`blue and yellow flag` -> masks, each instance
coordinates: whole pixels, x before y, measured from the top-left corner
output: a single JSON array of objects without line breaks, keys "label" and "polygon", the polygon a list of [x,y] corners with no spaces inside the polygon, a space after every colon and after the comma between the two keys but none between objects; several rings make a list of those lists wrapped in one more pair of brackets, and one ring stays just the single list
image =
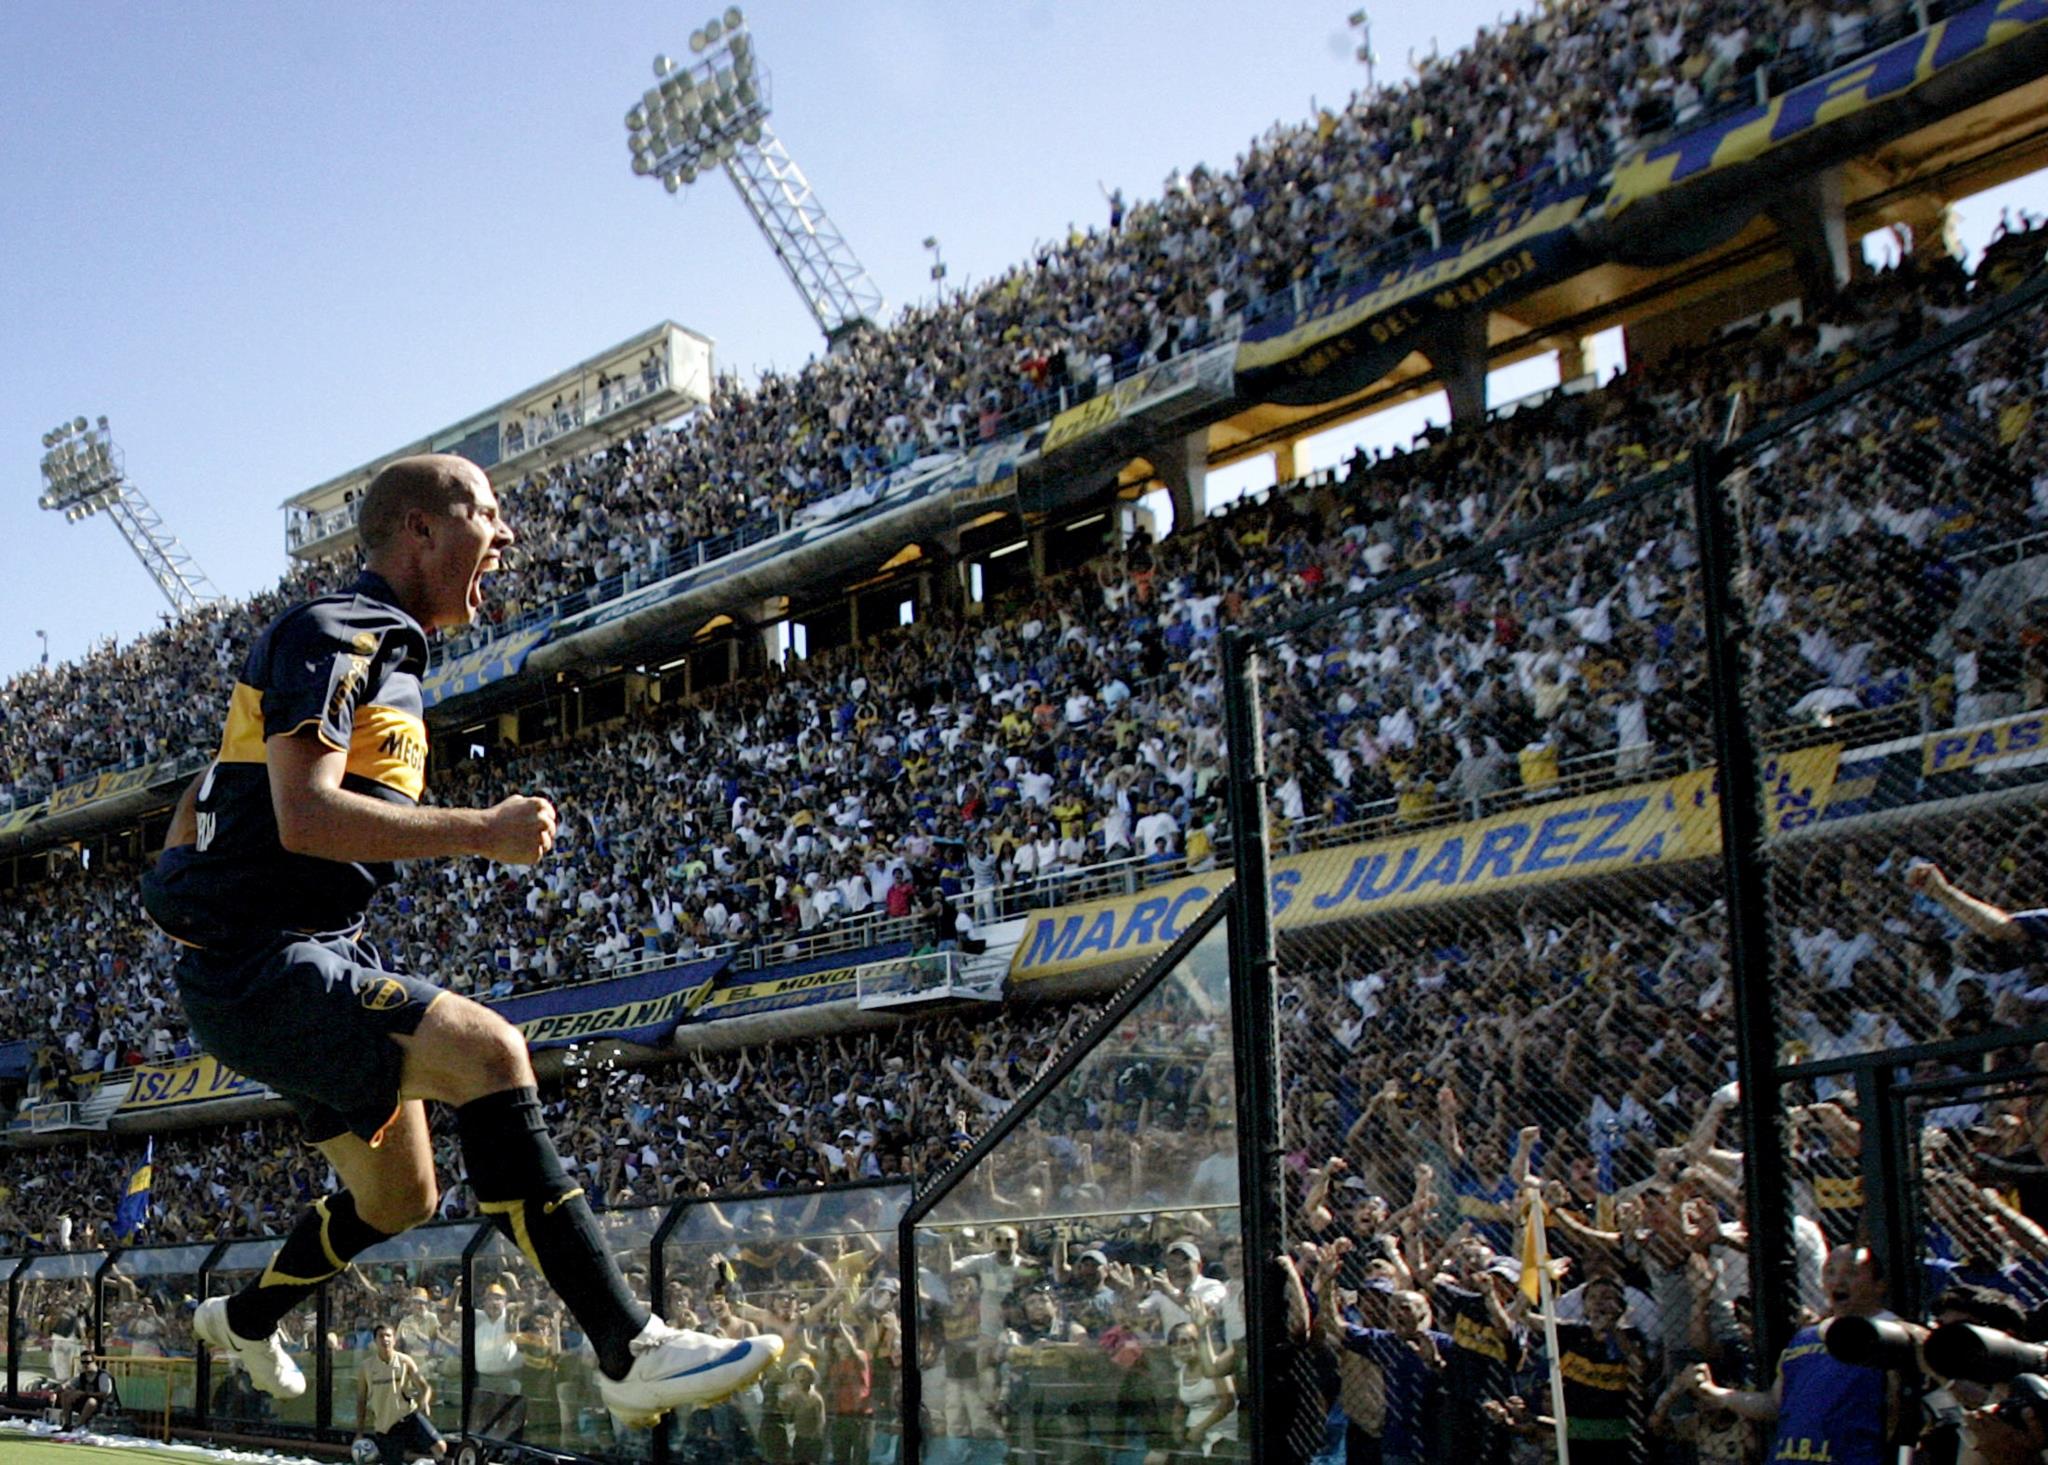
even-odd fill
[{"label": "blue and yellow flag", "polygon": [[131,1174],[115,1212],[113,1224],[114,1235],[119,1241],[128,1242],[148,1216],[153,1173],[153,1137],[146,1142],[144,1158]]}]

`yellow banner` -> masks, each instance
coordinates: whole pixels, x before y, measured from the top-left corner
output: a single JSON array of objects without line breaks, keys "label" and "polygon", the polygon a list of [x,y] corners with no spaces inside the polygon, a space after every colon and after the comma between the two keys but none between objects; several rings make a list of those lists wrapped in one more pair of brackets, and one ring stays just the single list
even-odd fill
[{"label": "yellow banner", "polygon": [[54,789],[48,801],[48,812],[53,815],[82,807],[91,801],[97,788],[98,780],[93,778]]},{"label": "yellow banner", "polygon": [[37,803],[0,816],[0,835],[13,834],[27,827],[30,822],[44,813],[47,807],[46,803]]},{"label": "yellow banner", "polygon": [[1993,759],[2041,752],[2048,741],[2048,711],[2034,711],[1997,722],[1930,735],[1923,740],[1923,774],[1930,775],[1956,771]]},{"label": "yellow banner", "polygon": [[[1667,866],[1720,854],[1720,814],[1713,769],[1644,784],[1532,805],[1526,809],[1385,839],[1277,859],[1269,883],[1276,926],[1289,930],[1629,868]],[[1134,895],[1031,914],[1009,970],[1011,982],[1027,982],[1164,951],[1229,881],[1228,870],[1173,880]],[[1796,751],[1769,761],[1764,770],[1767,828],[1780,834],[1815,822],[1826,809],[1841,751],[1839,744]]]},{"label": "yellow banner", "polygon": [[91,796],[93,800],[106,798],[148,787],[156,766],[153,762],[129,769],[101,774]]},{"label": "yellow banner", "polygon": [[226,1099],[258,1097],[268,1094],[268,1089],[226,1068],[209,1056],[168,1064],[146,1065],[136,1069],[133,1089],[119,1107],[121,1112],[159,1109]]},{"label": "yellow banner", "polygon": [[856,966],[847,966],[754,983],[734,985],[716,990],[696,1009],[693,1020],[699,1022],[743,1015],[747,1013],[807,1005],[851,994],[856,984]]},{"label": "yellow banner", "polygon": [[1041,454],[1049,454],[1120,419],[1129,405],[1140,395],[1145,380],[1141,376],[1127,379],[1084,403],[1061,412],[1052,421],[1040,446]]}]

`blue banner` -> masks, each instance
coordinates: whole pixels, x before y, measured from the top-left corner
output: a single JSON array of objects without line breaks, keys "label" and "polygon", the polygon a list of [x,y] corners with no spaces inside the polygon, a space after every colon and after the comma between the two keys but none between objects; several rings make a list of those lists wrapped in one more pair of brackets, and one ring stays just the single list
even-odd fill
[{"label": "blue banner", "polygon": [[731,958],[723,956],[652,972],[528,994],[489,1003],[491,1009],[520,1029],[531,1049],[540,1050],[606,1037],[648,1046],[662,1045],[710,992],[717,976],[725,970]]},{"label": "blue banner", "polygon": [[1364,388],[1378,381],[1454,317],[1516,297],[1573,274],[1593,261],[1578,244],[1574,226],[1587,208],[1591,188],[1566,197],[1540,197],[1452,244],[1395,264],[1350,287],[1328,293],[1297,313],[1249,327],[1237,351],[1238,394],[1259,400],[1290,404],[1320,403]]},{"label": "blue banner", "polygon": [[[1607,200],[1612,213],[1695,177],[1755,159],[1789,141],[1921,87],[1940,74],[2048,24],[2048,0],[1987,0],[1761,104],[1670,138],[1616,168]],[[2029,77],[2023,72],[2010,80],[2015,85]]]},{"label": "blue banner", "polygon": [[423,704],[430,708],[448,698],[472,692],[488,684],[516,676],[532,650],[548,638],[553,628],[553,620],[495,639],[479,649],[443,663],[421,679]]}]

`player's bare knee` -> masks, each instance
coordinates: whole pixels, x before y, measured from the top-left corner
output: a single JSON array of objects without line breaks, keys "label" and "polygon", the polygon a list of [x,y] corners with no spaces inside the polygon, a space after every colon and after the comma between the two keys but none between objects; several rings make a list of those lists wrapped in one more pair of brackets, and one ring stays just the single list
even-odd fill
[{"label": "player's bare knee", "polygon": [[535,1080],[525,1039],[518,1029],[494,1014],[489,1014],[487,1021],[478,1025],[468,1045],[471,1050],[469,1056],[482,1092],[494,1092],[502,1089],[533,1085]]},{"label": "player's bare knee", "polygon": [[416,1182],[396,1187],[375,1196],[357,1195],[357,1213],[365,1223],[389,1235],[396,1235],[434,1218],[439,1201],[438,1185],[430,1177],[422,1183]]}]

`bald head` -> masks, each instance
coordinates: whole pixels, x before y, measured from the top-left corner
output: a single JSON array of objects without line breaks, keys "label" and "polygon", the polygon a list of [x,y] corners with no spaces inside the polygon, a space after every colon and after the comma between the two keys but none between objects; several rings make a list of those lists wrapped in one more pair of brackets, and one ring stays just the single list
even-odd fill
[{"label": "bald head", "polygon": [[466,459],[451,454],[425,454],[398,459],[376,474],[365,494],[358,516],[358,534],[367,555],[374,557],[396,539],[409,511],[417,509],[430,514],[440,514],[468,498],[474,482],[485,475]]}]

